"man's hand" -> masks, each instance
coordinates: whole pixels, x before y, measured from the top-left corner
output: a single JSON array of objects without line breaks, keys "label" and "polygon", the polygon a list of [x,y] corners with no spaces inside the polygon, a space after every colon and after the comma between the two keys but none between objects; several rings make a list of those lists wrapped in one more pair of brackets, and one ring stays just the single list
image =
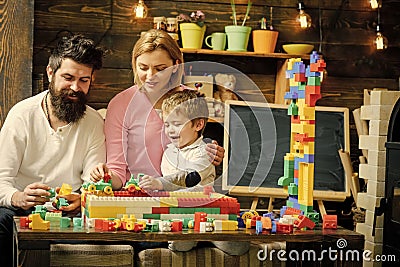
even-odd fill
[{"label": "man's hand", "polygon": [[[81,198],[80,194],[76,193],[72,193],[68,195],[58,195],[57,196],[57,199],[62,198],[66,199],[69,205],[64,207],[60,207],[61,212],[62,211],[69,212],[75,211],[76,209],[80,209],[81,203]],[[60,188],[56,188],[56,190],[57,194],[59,193]]]},{"label": "man's hand", "polygon": [[13,194],[11,201],[12,205],[17,208],[21,208],[25,210],[27,210],[36,205],[41,205],[45,204],[45,202],[49,201],[49,198],[51,194],[47,190],[51,189],[50,187],[44,184],[37,182],[27,185],[23,192],[18,191]]},{"label": "man's hand", "polygon": [[160,180],[151,176],[147,175],[146,175],[142,177],[142,178],[139,182],[139,187],[140,187],[145,190],[163,190],[163,185]]},{"label": "man's hand", "polygon": [[225,151],[223,147],[219,146],[217,142],[214,139],[211,143],[207,143],[206,148],[206,150],[209,156],[210,161],[213,165],[218,166],[221,164],[224,157],[224,155]]}]

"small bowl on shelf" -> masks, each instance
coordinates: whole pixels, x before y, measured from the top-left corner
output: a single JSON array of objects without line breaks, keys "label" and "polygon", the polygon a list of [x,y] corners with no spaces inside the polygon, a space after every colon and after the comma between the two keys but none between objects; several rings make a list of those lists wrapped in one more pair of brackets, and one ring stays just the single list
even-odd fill
[{"label": "small bowl on shelf", "polygon": [[283,50],[288,54],[291,54],[302,55],[310,53],[313,50],[314,46],[315,45],[307,44],[285,44],[283,45],[282,46]]}]

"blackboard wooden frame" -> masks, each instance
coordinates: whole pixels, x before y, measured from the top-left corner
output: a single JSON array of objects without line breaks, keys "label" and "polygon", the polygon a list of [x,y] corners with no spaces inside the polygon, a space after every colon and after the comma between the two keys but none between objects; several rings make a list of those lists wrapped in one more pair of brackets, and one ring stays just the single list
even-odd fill
[{"label": "blackboard wooden frame", "polygon": [[[224,190],[228,190],[231,195],[251,196],[256,197],[263,196],[277,198],[284,198],[288,197],[287,193],[283,189],[276,185],[276,187],[251,187],[249,185],[232,185],[229,180],[229,175],[230,141],[231,113],[231,109],[237,107],[262,108],[271,109],[271,111],[287,110],[288,106],[286,105],[241,101],[225,101],[225,111],[224,126],[225,130],[224,139],[225,159],[223,163],[222,188]],[[346,197],[350,196],[350,182],[343,169],[343,185],[340,185],[345,189],[340,191],[328,190],[314,190],[313,196],[315,200],[338,201],[343,201]],[[316,113],[333,112],[343,116],[343,139],[342,141],[344,145],[343,150],[347,151],[350,147],[349,128],[349,112],[348,108],[342,107],[328,107],[316,106]],[[291,117],[287,115],[289,122]],[[289,123],[289,132],[290,130],[290,121]],[[339,158],[339,152],[336,156]],[[234,139],[231,143],[235,143]],[[340,164],[341,168],[344,167]]]}]

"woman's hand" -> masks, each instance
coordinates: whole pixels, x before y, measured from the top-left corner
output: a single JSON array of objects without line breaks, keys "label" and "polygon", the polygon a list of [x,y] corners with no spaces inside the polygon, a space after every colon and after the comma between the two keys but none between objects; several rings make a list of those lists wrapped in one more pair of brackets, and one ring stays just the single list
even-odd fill
[{"label": "woman's hand", "polygon": [[159,179],[153,177],[148,175],[144,175],[141,179],[138,184],[143,190],[151,191],[156,190],[163,190],[163,185]]},{"label": "woman's hand", "polygon": [[206,150],[209,156],[210,161],[213,165],[218,166],[221,164],[224,157],[224,155],[225,151],[223,147],[219,146],[217,142],[214,139],[211,143],[207,143],[206,148]]},{"label": "woman's hand", "polygon": [[109,170],[105,163],[100,163],[95,166],[95,168],[91,171],[90,175],[90,179],[94,182],[98,182],[102,179],[103,179],[106,173],[111,177],[113,177],[113,174],[111,170]]}]

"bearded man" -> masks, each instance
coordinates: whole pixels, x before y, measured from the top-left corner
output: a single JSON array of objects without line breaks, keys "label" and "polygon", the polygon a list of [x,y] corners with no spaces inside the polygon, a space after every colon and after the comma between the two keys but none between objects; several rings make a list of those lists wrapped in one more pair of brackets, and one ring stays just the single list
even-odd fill
[{"label": "bearded man", "polygon": [[103,50],[97,47],[92,40],[80,35],[75,35],[61,40],[50,56],[48,65],[46,70],[49,81],[49,90],[19,102],[9,112],[0,133],[0,250],[2,255],[2,266],[12,266],[12,248],[13,216],[25,216],[31,213],[34,206],[43,204],[49,200],[49,189],[58,187],[65,183],[71,185],[75,193],[65,197],[70,204],[62,210],[69,213],[80,209],[80,199],[79,190],[83,182],[90,181],[90,171],[99,162],[105,162],[105,139],[103,131],[103,119],[95,110],[87,106],[87,96],[94,76],[94,72],[102,67]]}]

